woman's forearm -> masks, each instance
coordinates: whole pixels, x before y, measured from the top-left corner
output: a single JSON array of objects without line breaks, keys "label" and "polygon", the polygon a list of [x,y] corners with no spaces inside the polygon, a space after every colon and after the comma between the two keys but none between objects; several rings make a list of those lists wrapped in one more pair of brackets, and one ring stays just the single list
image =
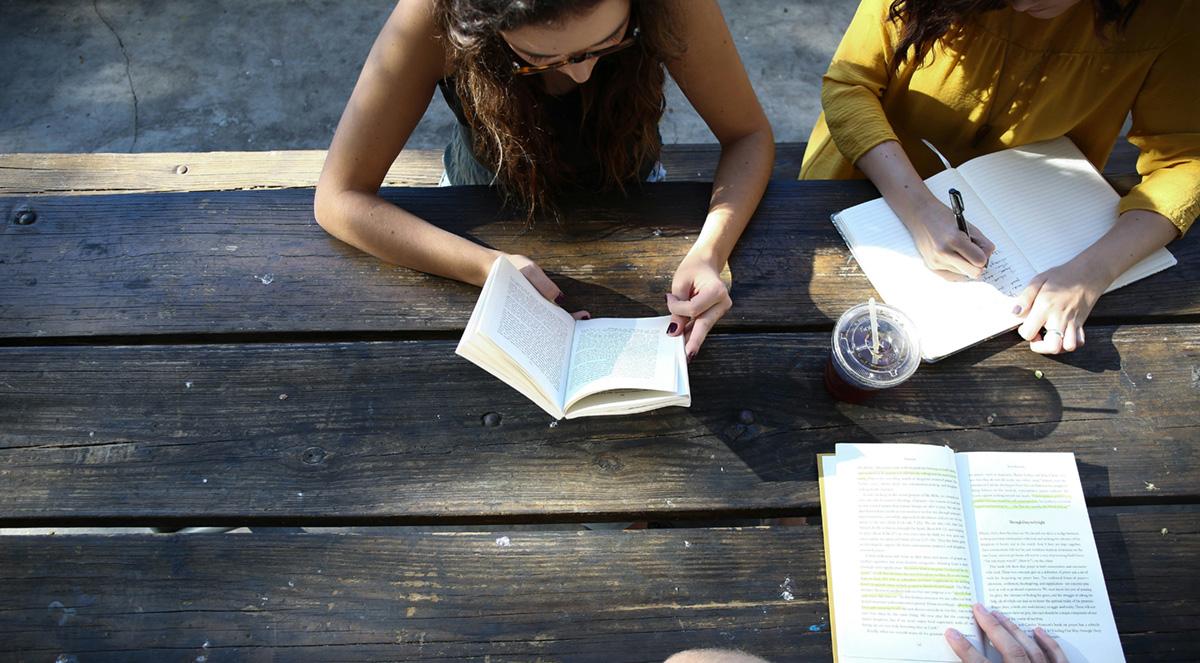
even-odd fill
[{"label": "woman's forearm", "polygon": [[906,225],[918,217],[918,212],[924,207],[937,202],[897,141],[885,141],[867,151],[855,164],[879,190],[885,200]]},{"label": "woman's forearm", "polygon": [[1110,230],[1075,259],[1084,263],[1090,272],[1101,278],[1107,286],[1132,267],[1158,249],[1164,247],[1178,236],[1178,229],[1170,220],[1158,213],[1146,210],[1131,210],[1122,214]]},{"label": "woman's forearm", "polygon": [[316,206],[317,220],[324,229],[342,241],[385,261],[427,273],[450,278],[479,286],[483,285],[493,261],[500,253],[437,227],[373,194],[349,190],[330,194],[319,191]]},{"label": "woman's forearm", "polygon": [[725,264],[759,203],[771,176],[774,160],[774,138],[768,128],[745,136],[723,147],[715,174],[709,208],[703,227],[690,252],[719,267]]}]

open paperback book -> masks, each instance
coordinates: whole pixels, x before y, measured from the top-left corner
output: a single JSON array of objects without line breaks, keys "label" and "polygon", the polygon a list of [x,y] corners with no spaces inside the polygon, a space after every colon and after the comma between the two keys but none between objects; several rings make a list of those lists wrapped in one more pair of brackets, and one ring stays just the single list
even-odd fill
[{"label": "open paperback book", "polygon": [[926,661],[959,662],[943,637],[947,627],[956,628],[993,661],[1000,661],[998,652],[982,643],[982,634],[972,618],[971,606],[976,602],[1000,611],[1027,631],[1039,625],[1057,640],[1072,663],[1124,662],[1124,657],[1112,613],[1073,454],[1001,452],[955,453],[947,447],[915,444],[837,444],[836,453],[817,456],[835,662]]},{"label": "open paperback book", "polygon": [[633,413],[669,406],[690,406],[691,400],[683,338],[666,335],[671,316],[629,319],[602,318],[576,321],[560,307],[546,300],[507,258],[501,257],[494,263],[456,351],[533,401],[556,419]]},{"label": "open paperback book", "polygon": [[[947,169],[925,180],[931,192],[948,206],[951,187],[961,191],[967,219],[997,246],[981,279],[951,283],[926,267],[907,228],[881,197],[834,214],[833,220],[859,264],[885,302],[904,311],[920,330],[923,359],[932,362],[1018,326],[1023,320],[1012,314],[1015,299],[1035,275],[1071,260],[1103,236],[1117,221],[1119,196],[1067,137],[983,155],[954,168],[939,154]],[[1108,292],[1172,266],[1177,262],[1166,249],[1159,249],[1124,273],[1109,287]]]}]

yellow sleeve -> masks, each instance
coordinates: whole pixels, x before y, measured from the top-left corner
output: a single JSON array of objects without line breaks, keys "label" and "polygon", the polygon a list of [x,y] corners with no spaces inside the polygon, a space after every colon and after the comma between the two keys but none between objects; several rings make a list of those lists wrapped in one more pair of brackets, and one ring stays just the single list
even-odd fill
[{"label": "yellow sleeve", "polygon": [[830,134],[839,151],[851,163],[856,163],[863,154],[882,142],[898,139],[884,112],[880,101],[891,77],[892,54],[897,38],[896,26],[886,18],[890,3],[885,0],[862,0],[823,78],[822,104]]},{"label": "yellow sleeve", "polygon": [[1157,212],[1172,221],[1183,235],[1200,213],[1200,103],[1200,76],[1196,73],[1200,58],[1200,31],[1194,23],[1183,28],[1173,43],[1156,58],[1134,102],[1132,124],[1128,139],[1141,151],[1136,167],[1143,180],[1121,200],[1119,211],[1146,210]]}]

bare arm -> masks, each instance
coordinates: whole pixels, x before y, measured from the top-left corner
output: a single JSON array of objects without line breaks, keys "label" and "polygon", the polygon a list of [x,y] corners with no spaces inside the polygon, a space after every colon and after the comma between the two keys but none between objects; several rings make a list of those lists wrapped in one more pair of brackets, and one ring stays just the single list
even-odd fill
[{"label": "bare arm", "polygon": [[668,302],[678,327],[676,334],[683,333],[688,324],[692,325],[687,344],[689,357],[696,353],[712,325],[733,305],[719,275],[762,197],[770,177],[774,159],[773,133],[746,74],[725,21],[715,0],[675,0],[671,7],[687,50],[669,66],[670,73],[722,146],[721,155],[715,175],[709,208],[701,233],[677,270]]},{"label": "bare arm", "polygon": [[337,128],[317,186],[314,209],[318,223],[333,236],[383,260],[392,263],[482,286],[497,252],[436,227],[378,197],[378,190],[389,168],[427,108],[438,81],[445,75],[445,50],[438,38],[430,0],[403,0],[398,3],[373,46]]}]

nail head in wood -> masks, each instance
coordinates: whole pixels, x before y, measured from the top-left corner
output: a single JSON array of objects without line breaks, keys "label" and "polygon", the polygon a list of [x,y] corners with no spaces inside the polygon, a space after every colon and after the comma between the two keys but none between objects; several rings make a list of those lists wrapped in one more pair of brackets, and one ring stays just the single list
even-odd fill
[{"label": "nail head in wood", "polygon": [[302,452],[302,459],[305,464],[315,465],[323,462],[326,456],[325,450],[319,447],[309,447]]},{"label": "nail head in wood", "polygon": [[483,425],[487,427],[496,427],[500,425],[502,418],[500,414],[495,412],[489,412],[484,415],[482,419]]},{"label": "nail head in wood", "polygon": [[18,210],[13,219],[13,222],[18,225],[31,225],[37,221],[37,214],[34,210],[26,209]]},{"label": "nail head in wood", "polygon": [[189,171],[189,167],[184,164],[176,166],[175,173],[179,175],[186,175]]}]

